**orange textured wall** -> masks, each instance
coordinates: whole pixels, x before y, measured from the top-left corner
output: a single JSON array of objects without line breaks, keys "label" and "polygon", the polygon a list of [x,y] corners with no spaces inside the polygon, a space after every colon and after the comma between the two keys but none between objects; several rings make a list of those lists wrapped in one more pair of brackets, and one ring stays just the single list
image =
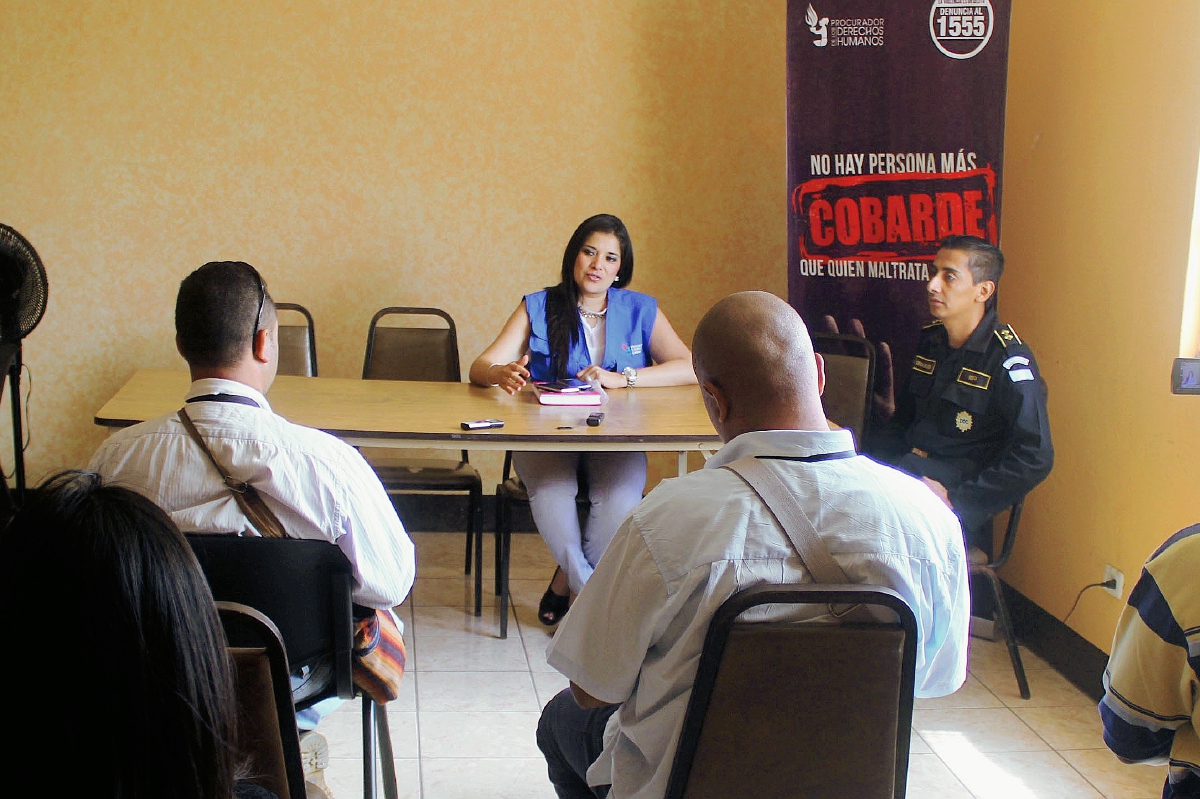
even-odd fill
[{"label": "orange textured wall", "polygon": [[[1105,563],[1125,573],[1127,595],[1146,557],[1170,534],[1200,518],[1200,397],[1173,396],[1168,388],[1171,363],[1178,350],[1200,131],[1200,5],[1184,0],[1154,0],[1133,5],[1115,0],[1019,0],[1014,5],[1010,63],[1002,245],[1010,262],[1001,289],[1001,312],[1033,346],[1050,387],[1050,409],[1057,454],[1054,472],[1030,497],[1016,553],[1003,577],[1061,620],[1083,585],[1101,580]],[[1107,652],[1122,603],[1094,588],[1082,598],[1070,626]]]},{"label": "orange textured wall", "polygon": [[104,400],[138,367],[183,367],[173,348],[172,306],[179,279],[209,259],[245,259],[261,268],[275,297],[309,306],[316,318],[323,375],[359,374],[367,324],[374,311],[385,305],[441,305],[457,319],[465,364],[487,344],[523,294],[555,281],[562,250],[576,223],[598,211],[617,213],[631,229],[638,259],[634,288],[654,294],[686,341],[703,311],[721,295],[752,287],[785,293],[784,4],[541,1],[294,3],[0,2],[0,91],[9,109],[0,133],[0,219],[28,236],[44,260],[51,280],[50,311],[27,341],[25,356],[33,372],[28,460],[31,476],[85,463],[103,436],[90,419]]}]

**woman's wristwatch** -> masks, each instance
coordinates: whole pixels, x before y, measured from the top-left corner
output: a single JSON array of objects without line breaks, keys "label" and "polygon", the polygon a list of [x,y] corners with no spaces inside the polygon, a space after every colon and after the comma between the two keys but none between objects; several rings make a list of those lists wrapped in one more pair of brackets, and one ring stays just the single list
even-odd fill
[{"label": "woman's wristwatch", "polygon": [[631,388],[636,386],[637,380],[637,371],[632,367],[626,367],[621,371],[627,380],[627,387]]}]

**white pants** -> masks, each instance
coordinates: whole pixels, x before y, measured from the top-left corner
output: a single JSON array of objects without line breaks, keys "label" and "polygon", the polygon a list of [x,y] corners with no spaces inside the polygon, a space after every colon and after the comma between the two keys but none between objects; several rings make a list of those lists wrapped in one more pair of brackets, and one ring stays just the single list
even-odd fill
[{"label": "white pants", "polygon": [[[619,526],[641,500],[646,481],[647,459],[644,452],[518,452],[513,452],[513,464],[529,494],[532,514],[538,529],[555,560],[566,572],[571,590],[578,592],[588,580]],[[581,531],[576,505],[578,489],[577,472],[581,463],[587,475],[590,508],[585,527]]]}]

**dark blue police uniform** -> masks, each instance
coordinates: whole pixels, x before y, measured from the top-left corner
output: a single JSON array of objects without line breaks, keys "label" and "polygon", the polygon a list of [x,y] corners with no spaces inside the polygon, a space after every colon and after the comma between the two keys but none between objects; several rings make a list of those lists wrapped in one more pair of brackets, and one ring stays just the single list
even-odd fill
[{"label": "dark blue police uniform", "polygon": [[895,464],[912,475],[928,477],[944,485],[970,543],[991,551],[989,520],[1021,498],[1048,475],[1053,465],[1053,450],[1046,406],[1047,392],[1032,353],[1009,326],[1000,324],[995,309],[990,309],[964,345],[954,350],[940,321],[924,328],[906,385],[897,402],[894,428],[903,432],[906,451]]}]

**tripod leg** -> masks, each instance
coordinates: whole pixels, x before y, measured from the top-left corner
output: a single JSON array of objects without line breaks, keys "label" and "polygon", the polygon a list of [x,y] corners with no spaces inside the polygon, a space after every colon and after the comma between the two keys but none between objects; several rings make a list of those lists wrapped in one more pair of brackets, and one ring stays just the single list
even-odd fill
[{"label": "tripod leg", "polygon": [[24,504],[26,483],[24,456],[24,439],[21,415],[20,384],[21,362],[21,348],[18,346],[8,367],[7,374],[10,385],[10,392],[13,428],[13,450],[15,466],[16,490],[15,504],[6,482],[5,487],[9,493],[8,505],[15,510]]}]

